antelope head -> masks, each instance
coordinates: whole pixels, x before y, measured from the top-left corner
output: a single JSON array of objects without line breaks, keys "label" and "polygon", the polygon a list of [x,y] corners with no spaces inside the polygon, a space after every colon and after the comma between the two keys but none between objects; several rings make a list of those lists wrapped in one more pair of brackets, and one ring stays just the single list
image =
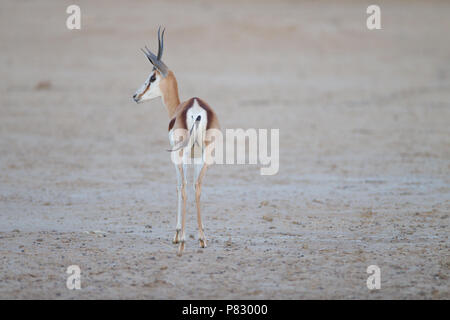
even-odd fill
[{"label": "antelope head", "polygon": [[153,54],[146,46],[145,49],[141,49],[144,53],[153,66],[152,71],[144,83],[136,92],[133,96],[134,101],[138,103],[156,98],[162,96],[160,85],[164,80],[168,74],[169,70],[167,66],[162,62],[161,58],[163,53],[163,49],[164,33],[165,29],[160,33],[160,27],[158,30],[158,43],[159,43],[157,55]]}]

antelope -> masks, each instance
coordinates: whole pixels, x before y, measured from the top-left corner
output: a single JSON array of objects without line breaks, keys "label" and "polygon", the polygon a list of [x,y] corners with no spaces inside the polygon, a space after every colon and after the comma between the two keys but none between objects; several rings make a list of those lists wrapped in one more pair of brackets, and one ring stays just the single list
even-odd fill
[{"label": "antelope", "polygon": [[[168,112],[169,118],[169,141],[172,148],[170,152],[178,152],[183,162],[175,165],[177,176],[177,195],[178,205],[176,231],[172,242],[179,245],[177,254],[181,256],[185,247],[186,205],[187,158],[197,158],[194,164],[194,182],[198,229],[198,238],[200,247],[205,248],[207,244],[201,217],[200,200],[202,181],[208,167],[204,151],[211,141],[208,133],[212,129],[220,130],[218,119],[211,107],[204,100],[194,97],[180,103],[177,81],[174,74],[161,59],[163,54],[164,46],[164,36],[165,28],[160,34],[161,26],[158,30],[158,55],[153,54],[145,45],[145,50],[141,49],[153,66],[152,71],[143,84],[133,96],[134,101],[138,103],[160,97]],[[176,140],[175,131],[182,129],[181,141]],[[200,147],[200,158],[194,149],[195,144]]]}]

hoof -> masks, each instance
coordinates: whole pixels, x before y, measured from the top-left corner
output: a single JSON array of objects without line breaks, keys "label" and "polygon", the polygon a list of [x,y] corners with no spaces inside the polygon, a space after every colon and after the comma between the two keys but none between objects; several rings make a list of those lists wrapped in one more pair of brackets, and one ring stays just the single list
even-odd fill
[{"label": "hoof", "polygon": [[180,230],[176,230],[176,233],[172,241],[173,244],[178,244],[180,241]]},{"label": "hoof", "polygon": [[182,242],[180,242],[179,248],[177,254],[178,256],[182,256],[182,252],[183,254],[185,244],[183,240]]},{"label": "hoof", "polygon": [[199,245],[201,248],[205,248],[207,247],[206,240],[207,239],[199,239]]}]

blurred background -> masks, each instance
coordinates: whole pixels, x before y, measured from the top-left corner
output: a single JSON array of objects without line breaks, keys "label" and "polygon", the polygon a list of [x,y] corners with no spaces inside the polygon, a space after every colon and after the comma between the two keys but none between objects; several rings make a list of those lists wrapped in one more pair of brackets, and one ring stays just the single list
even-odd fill
[{"label": "blurred background", "polygon": [[[185,1],[32,1],[3,0],[0,5],[0,226],[1,243],[0,290],[1,298],[198,298],[449,298],[448,219],[450,192],[450,40],[450,3],[446,1]],[[182,101],[197,95],[214,107],[223,128],[280,128],[280,170],[276,176],[260,176],[258,166],[215,166],[207,172],[203,194],[205,228],[211,247],[197,254],[197,240],[189,239],[185,260],[175,260],[176,247],[169,244],[175,228],[176,204],[176,175],[168,154],[167,111],[158,99],[138,106],[130,98],[151,72],[151,65],[139,49],[145,45],[156,51],[158,25],[166,27],[164,61],[177,77]],[[84,271],[84,291],[74,292],[65,289],[65,267],[78,263]],[[383,272],[383,290],[369,291],[365,284],[367,265],[378,264]],[[366,8],[373,3],[381,7],[381,30],[366,29]],[[81,30],[66,29],[67,7],[73,3],[81,7]],[[188,212],[188,232],[196,239],[196,223],[193,205]],[[103,238],[91,233],[97,229],[109,234]]]}]

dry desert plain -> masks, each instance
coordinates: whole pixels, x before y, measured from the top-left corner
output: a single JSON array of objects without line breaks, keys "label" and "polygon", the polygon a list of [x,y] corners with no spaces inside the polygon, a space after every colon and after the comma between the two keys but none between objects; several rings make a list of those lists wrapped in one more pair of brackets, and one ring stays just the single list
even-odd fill
[{"label": "dry desert plain", "polygon": [[[381,8],[382,30],[366,29],[368,1],[105,1],[76,1],[81,9],[81,30],[66,29],[68,1],[31,1],[1,0],[0,15],[0,299],[450,299],[450,262],[449,239],[450,185],[450,3],[446,1],[377,1]],[[160,24],[166,27],[164,62],[176,73],[182,99],[199,95],[217,111],[222,128],[276,128],[280,130],[279,173],[261,177],[258,165],[217,165],[210,168],[205,178],[202,197],[207,249],[198,248],[192,187],[189,183],[187,242],[183,257],[176,257],[177,247],[172,244],[176,215],[176,174],[167,152],[167,112],[159,100],[137,105],[130,98],[152,69],[139,49],[145,45],[156,49],[156,30]],[[66,289],[67,269],[72,264],[81,268],[81,290]],[[368,265],[378,265],[381,270],[381,290],[367,290]]]}]

